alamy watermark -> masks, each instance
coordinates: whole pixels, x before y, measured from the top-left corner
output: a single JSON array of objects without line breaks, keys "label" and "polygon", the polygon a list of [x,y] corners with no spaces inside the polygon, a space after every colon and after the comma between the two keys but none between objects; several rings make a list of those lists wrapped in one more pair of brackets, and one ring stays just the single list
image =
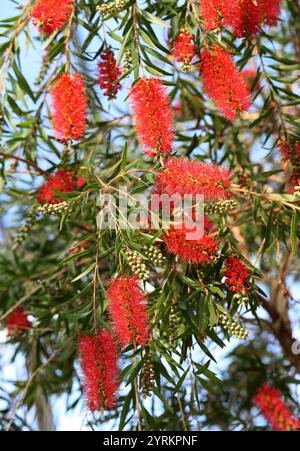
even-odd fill
[{"label": "alamy watermark", "polygon": [[108,228],[112,230],[125,229],[131,228],[132,229],[164,230],[173,229],[183,231],[187,240],[198,240],[203,236],[204,230],[204,195],[186,195],[182,196],[178,194],[172,195],[153,193],[149,196],[139,193],[129,193],[126,185],[119,187],[115,195],[101,192],[98,197],[97,204],[99,211],[97,217],[97,225],[99,229],[103,229]]}]

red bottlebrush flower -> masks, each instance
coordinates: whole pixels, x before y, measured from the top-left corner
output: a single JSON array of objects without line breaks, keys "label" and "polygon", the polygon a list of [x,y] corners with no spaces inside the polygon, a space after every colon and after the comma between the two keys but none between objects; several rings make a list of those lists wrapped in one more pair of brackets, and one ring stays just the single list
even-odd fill
[{"label": "red bottlebrush flower", "polygon": [[288,406],[284,402],[279,391],[279,390],[265,382],[264,382],[261,387],[257,392],[254,398],[254,402],[271,425],[274,430],[281,431],[288,431],[300,429],[300,420],[294,417]]},{"label": "red bottlebrush flower", "polygon": [[200,9],[204,22],[204,26],[208,31],[219,27],[223,25],[231,26],[235,32],[236,36],[241,37],[248,34],[254,34],[260,31],[261,28],[265,23],[270,26],[275,25],[280,13],[280,6],[281,0],[199,0]]},{"label": "red bottlebrush flower", "polygon": [[221,200],[230,196],[229,189],[231,185],[231,180],[232,174],[229,169],[212,164],[197,161],[193,161],[173,157],[166,161],[164,171],[159,174],[155,183],[155,192],[159,194],[166,194],[170,196],[177,194],[182,196],[187,195],[204,195],[206,200]]},{"label": "red bottlebrush flower", "polygon": [[239,37],[249,34],[254,34],[259,32],[265,23],[270,26],[275,25],[277,21],[278,17],[280,13],[280,4],[281,0],[239,0],[239,8],[240,10],[236,20],[232,24],[235,34]]},{"label": "red bottlebrush flower", "polygon": [[55,31],[62,29],[70,17],[71,15],[74,3],[74,0],[38,0],[35,4],[33,9],[30,15],[33,20],[33,23],[39,31],[48,34],[50,34]]},{"label": "red bottlebrush flower", "polygon": [[270,26],[276,25],[278,18],[280,14],[280,8],[281,0],[258,0],[258,2],[262,11],[263,20]]},{"label": "red bottlebrush flower", "polygon": [[189,234],[196,230],[196,228],[190,229],[183,227],[180,229],[176,229],[172,227],[164,237],[164,240],[167,246],[169,252],[179,256],[182,260],[196,264],[206,265],[214,262],[219,248],[219,242],[214,236],[206,232],[205,231],[201,238],[197,239],[189,239],[187,234]]},{"label": "red bottlebrush flower", "polygon": [[212,30],[219,27],[223,25],[231,25],[238,21],[240,14],[239,0],[199,0],[200,11],[204,21],[204,26],[206,30]]},{"label": "red bottlebrush flower", "polygon": [[180,33],[174,42],[173,45],[172,55],[177,58],[178,63],[179,62],[183,62],[187,64],[191,63],[192,59],[196,56],[196,46],[194,43],[194,39],[193,35],[185,31]]},{"label": "red bottlebrush flower", "polygon": [[84,82],[79,74],[72,75],[68,74],[63,74],[55,83],[51,90],[52,102],[52,122],[55,132],[55,137],[64,142],[68,140],[79,140],[83,135],[85,131],[85,127],[87,112],[87,102]]},{"label": "red bottlebrush flower", "polygon": [[69,172],[62,168],[55,173],[51,175],[48,179],[41,187],[38,191],[36,197],[39,203],[43,204],[44,203],[56,204],[62,202],[63,199],[54,191],[56,190],[64,194],[70,192],[75,191],[82,186],[85,182],[81,176],[77,177],[74,172],[69,171]]},{"label": "red bottlebrush flower", "polygon": [[136,130],[140,144],[144,147],[146,155],[153,156],[157,154],[167,154],[171,152],[174,134],[173,125],[173,113],[169,98],[165,88],[160,80],[153,78],[148,79],[142,78],[132,87],[130,95]]},{"label": "red bottlebrush flower", "polygon": [[250,274],[247,267],[237,256],[233,256],[226,259],[225,263],[226,269],[224,273],[225,277],[226,277],[225,282],[228,286],[228,290],[236,292],[241,292],[245,294],[247,293],[248,289],[246,285],[247,280]]},{"label": "red bottlebrush flower", "polygon": [[248,34],[254,34],[260,31],[261,27],[262,14],[261,9],[259,5],[259,0],[255,2],[252,0],[239,0],[239,5],[240,9],[239,13],[238,18],[233,24],[233,29],[236,36],[241,37]]},{"label": "red bottlebrush flower", "polygon": [[104,95],[111,99],[116,97],[117,93],[121,87],[121,83],[116,83],[119,78],[120,78],[122,73],[121,68],[117,64],[112,50],[109,49],[100,55],[100,60],[98,64],[98,83],[101,89],[105,90]]},{"label": "red bottlebrush flower", "polygon": [[18,307],[14,310],[12,312],[7,318],[6,322],[6,326],[8,330],[8,336],[18,336],[22,335],[25,331],[31,328],[32,328],[32,323],[28,319],[26,310],[22,307]]},{"label": "red bottlebrush flower", "polygon": [[238,71],[233,61],[229,52],[218,46],[214,45],[210,51],[204,50],[201,55],[200,71],[205,89],[207,93],[214,101],[225,117],[233,122],[237,113],[243,110],[247,111],[250,107],[250,91],[243,77]]},{"label": "red bottlebrush flower", "polygon": [[81,364],[83,384],[83,388],[89,409],[92,411],[98,410],[102,407],[113,408],[116,401],[116,395],[119,385],[118,377],[119,373],[118,365],[117,361],[118,357],[118,350],[112,334],[108,330],[104,330],[97,334],[92,336],[81,336],[79,342],[79,351],[81,358]]},{"label": "red bottlebrush flower", "polygon": [[118,278],[114,278],[108,291],[109,303],[109,309],[113,323],[115,332],[123,346],[126,346],[130,343],[135,343],[143,346],[147,343],[149,335],[148,322],[148,317],[146,309],[147,303],[145,295],[141,288],[137,276],[122,276]]}]

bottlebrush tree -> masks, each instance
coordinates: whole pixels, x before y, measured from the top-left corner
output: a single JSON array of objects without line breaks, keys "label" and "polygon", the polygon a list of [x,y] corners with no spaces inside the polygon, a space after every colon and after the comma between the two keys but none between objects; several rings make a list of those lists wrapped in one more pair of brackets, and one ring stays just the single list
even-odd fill
[{"label": "bottlebrush tree", "polygon": [[[11,16],[2,7],[0,53],[1,129],[0,171],[1,205],[0,300],[1,354],[1,426],[4,430],[53,429],[56,419],[51,407],[59,397],[69,410],[76,409],[86,429],[165,430],[252,430],[257,429],[300,430],[298,388],[300,368],[299,318],[299,215],[300,209],[299,44],[300,2],[296,0],[171,0],[165,1],[106,0],[22,0]],[[190,196],[192,225],[176,224],[179,196]],[[12,380],[5,368],[25,364],[18,380]],[[168,225],[162,218],[166,196],[171,196]],[[196,216],[199,195],[204,203],[201,217]],[[190,240],[189,235],[198,232],[198,222],[203,223],[202,233]],[[154,212],[151,200],[154,195],[160,196]],[[129,216],[134,214],[139,226],[133,227]],[[121,205],[120,194],[126,193],[126,205]],[[117,200],[113,206],[108,203],[111,197]]]}]

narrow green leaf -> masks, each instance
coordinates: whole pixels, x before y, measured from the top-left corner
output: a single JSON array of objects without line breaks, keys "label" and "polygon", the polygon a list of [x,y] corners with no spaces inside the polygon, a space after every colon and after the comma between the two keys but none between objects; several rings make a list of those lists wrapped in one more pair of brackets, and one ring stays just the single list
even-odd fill
[{"label": "narrow green leaf", "polygon": [[295,211],[292,216],[290,231],[290,237],[291,243],[292,253],[295,254],[297,253],[298,243],[297,235],[298,217],[297,213]]}]

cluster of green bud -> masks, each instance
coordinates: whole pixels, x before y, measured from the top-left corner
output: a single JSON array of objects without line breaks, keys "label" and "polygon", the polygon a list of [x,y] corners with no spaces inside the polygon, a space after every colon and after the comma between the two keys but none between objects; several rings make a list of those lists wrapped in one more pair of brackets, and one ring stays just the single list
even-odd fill
[{"label": "cluster of green bud", "polygon": [[106,16],[115,15],[122,11],[128,1],[129,0],[115,0],[115,1],[109,4],[105,3],[101,5],[97,6],[97,9],[100,13],[101,14]]},{"label": "cluster of green bud", "polygon": [[65,201],[55,204],[45,204],[38,207],[38,211],[43,214],[48,215],[62,216],[71,212],[72,208],[72,206],[66,201]]},{"label": "cluster of green bud", "polygon": [[149,348],[145,348],[145,353],[143,357],[142,364],[140,382],[141,390],[142,388],[143,397],[146,398],[151,395],[155,381],[155,376],[152,364],[152,361],[150,352]]},{"label": "cluster of green bud", "polygon": [[189,58],[185,58],[181,66],[181,70],[185,73],[189,72],[190,71],[192,67],[191,62]]},{"label": "cluster of green bud", "polygon": [[150,274],[150,273],[145,264],[143,259],[137,251],[132,250],[128,250],[126,253],[127,259],[130,267],[133,273],[137,275],[139,279],[143,280],[147,280],[149,278]]},{"label": "cluster of green bud", "polygon": [[160,266],[161,266],[165,263],[166,259],[163,255],[159,248],[153,245],[146,245],[143,247],[143,251],[148,259],[154,264]]},{"label": "cluster of green bud", "polygon": [[132,61],[131,50],[129,49],[127,49],[124,55],[123,61],[122,72],[122,76],[126,75],[130,70],[132,66]]},{"label": "cluster of green bud", "polygon": [[237,206],[237,202],[233,200],[227,200],[219,201],[215,203],[210,203],[206,205],[205,206],[205,213],[210,214],[222,214],[229,211],[233,209]]},{"label": "cluster of green bud", "polygon": [[244,305],[248,303],[249,299],[247,298],[249,297],[244,294],[246,293],[238,292],[233,295],[233,300],[239,304],[244,304]]},{"label": "cluster of green bud", "polygon": [[25,223],[22,227],[20,227],[17,234],[14,238],[13,240],[14,244],[14,248],[18,247],[19,245],[23,243],[29,234],[33,227],[36,221],[37,213],[37,207],[32,207],[34,208],[30,209],[28,213],[26,218]]},{"label": "cluster of green bud", "polygon": [[230,334],[240,339],[247,339],[249,332],[242,324],[239,324],[235,321],[231,319],[228,315],[221,313],[219,319],[220,323],[223,327],[224,329],[228,330]]},{"label": "cluster of green bud", "polygon": [[178,331],[181,324],[182,320],[176,301],[175,303],[174,301],[171,307],[169,318],[169,342],[171,345],[174,344],[175,339],[178,334]]}]

